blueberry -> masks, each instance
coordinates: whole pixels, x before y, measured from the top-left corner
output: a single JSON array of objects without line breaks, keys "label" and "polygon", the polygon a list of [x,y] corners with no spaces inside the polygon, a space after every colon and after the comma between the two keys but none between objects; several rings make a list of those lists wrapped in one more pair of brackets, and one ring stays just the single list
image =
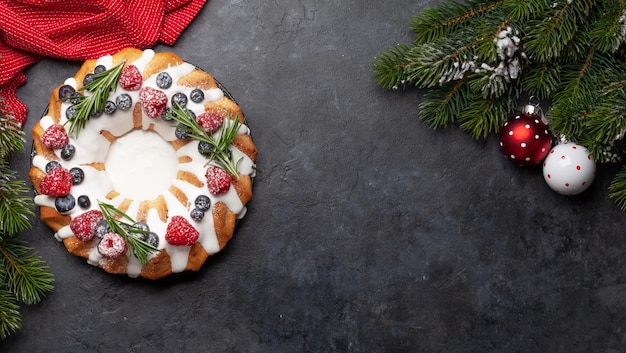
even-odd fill
[{"label": "blueberry", "polygon": [[62,148],[61,151],[61,158],[67,161],[68,160],[70,160],[74,155],[76,150],[75,146],[71,144],[68,144]]},{"label": "blueberry", "polygon": [[86,86],[93,82],[94,78],[94,74],[90,73],[86,75],[85,76],[83,80],[83,86]]},{"label": "blueberry", "polygon": [[105,114],[109,115],[113,115],[117,109],[115,102],[111,101],[107,101],[105,105],[104,112]]},{"label": "blueberry", "polygon": [[187,129],[185,128],[183,124],[178,124],[176,128],[175,129],[175,137],[181,140],[185,140],[189,138]]},{"label": "blueberry", "polygon": [[184,93],[180,92],[179,92],[175,94],[174,94],[171,99],[171,104],[172,106],[176,106],[177,103],[179,107],[184,107],[186,106],[188,102],[188,98],[187,97]]},{"label": "blueberry", "polygon": [[196,207],[197,208],[203,212],[208,211],[211,205],[211,201],[209,197],[206,195],[198,195],[196,198],[194,203]]},{"label": "blueberry", "polygon": [[106,71],[106,67],[103,65],[97,65],[94,69],[94,74],[102,73],[102,72]]},{"label": "blueberry", "polygon": [[195,89],[190,92],[190,97],[191,101],[196,102],[194,103],[199,103],[204,100],[204,94],[202,90],[199,89]]},{"label": "blueberry", "polygon": [[58,212],[63,213],[68,212],[74,208],[76,204],[76,202],[74,198],[71,194],[67,194],[69,195],[57,197],[55,201],[55,207]]},{"label": "blueberry", "polygon": [[172,111],[170,107],[167,107],[162,114],[161,117],[164,121],[171,121],[174,119],[171,117]]},{"label": "blueberry", "polygon": [[107,219],[101,219],[96,225],[94,229],[95,233],[98,238],[102,238],[107,233],[111,232],[111,230],[106,220]]},{"label": "blueberry", "polygon": [[156,79],[156,83],[158,87],[162,89],[166,89],[170,87],[172,84],[172,77],[166,72],[162,72],[157,75]]},{"label": "blueberry", "polygon": [[132,105],[132,99],[130,95],[125,93],[123,93],[116,98],[116,102],[117,108],[124,111],[130,109]]},{"label": "blueberry", "polygon": [[54,169],[58,167],[61,167],[61,165],[58,161],[54,160],[49,162],[48,162],[45,167],[45,172],[48,173]]},{"label": "blueberry", "polygon": [[99,111],[92,111],[90,114],[90,118],[99,118],[101,115],[102,117],[103,111],[101,110]]},{"label": "blueberry", "polygon": [[213,149],[214,148],[212,144],[209,143],[204,141],[200,141],[198,144],[198,151],[201,155],[206,156],[210,155]]},{"label": "blueberry", "polygon": [[60,87],[58,93],[60,99],[66,99],[70,97],[76,92],[74,88],[72,86],[68,85],[64,85]]},{"label": "blueberry", "polygon": [[75,106],[71,105],[73,106],[69,106],[66,110],[66,118],[69,120],[73,120],[74,118],[75,113],[76,115],[76,110]]},{"label": "blueberry", "polygon": [[77,202],[80,207],[84,209],[86,209],[90,207],[91,203],[89,197],[86,195],[82,195],[78,197]]},{"label": "blueberry", "polygon": [[148,233],[146,238],[145,241],[150,244],[154,246],[155,248],[158,247],[159,242],[159,238],[157,234],[153,232],[149,232],[151,233]]},{"label": "blueberry", "polygon": [[73,185],[79,185],[84,179],[84,172],[81,168],[77,167],[72,167],[69,171],[72,177],[72,178]]},{"label": "blueberry", "polygon": [[140,222],[135,222],[132,227],[145,232],[149,232],[150,229],[147,223],[138,221]]},{"label": "blueberry", "polygon": [[190,216],[194,221],[198,222],[202,221],[203,218],[205,213],[201,210],[199,208],[195,208],[190,212]]},{"label": "blueberry", "polygon": [[84,95],[78,92],[75,92],[70,95],[70,99],[69,100],[71,104],[76,104],[80,102],[80,101],[84,99]]}]

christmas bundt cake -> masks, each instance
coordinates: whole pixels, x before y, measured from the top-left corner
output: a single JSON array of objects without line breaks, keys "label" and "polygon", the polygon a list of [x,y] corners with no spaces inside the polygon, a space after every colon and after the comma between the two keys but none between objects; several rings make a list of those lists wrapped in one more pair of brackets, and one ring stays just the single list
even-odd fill
[{"label": "christmas bundt cake", "polygon": [[199,270],[209,255],[219,252],[233,236],[236,221],[245,215],[246,205],[251,198],[257,152],[240,108],[209,74],[184,61],[175,54],[128,48],[117,53],[86,61],[74,77],[69,78],[52,92],[47,113],[33,128],[34,151],[30,176],[36,191],[35,204],[39,206],[41,220],[50,227],[69,252],[110,273],[155,279],[187,270]]}]

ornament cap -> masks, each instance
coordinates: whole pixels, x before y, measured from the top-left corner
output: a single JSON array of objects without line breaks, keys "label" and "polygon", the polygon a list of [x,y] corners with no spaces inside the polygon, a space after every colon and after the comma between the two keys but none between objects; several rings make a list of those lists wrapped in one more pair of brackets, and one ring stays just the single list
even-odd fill
[{"label": "ornament cap", "polygon": [[522,113],[531,114],[529,115],[534,115],[542,117],[543,116],[541,107],[537,105],[527,104],[522,109]]}]

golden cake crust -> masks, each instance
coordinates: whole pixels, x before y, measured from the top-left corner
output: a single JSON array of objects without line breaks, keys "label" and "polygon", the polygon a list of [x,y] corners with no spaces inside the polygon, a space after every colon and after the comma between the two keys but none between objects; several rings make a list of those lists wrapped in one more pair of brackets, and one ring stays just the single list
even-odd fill
[{"label": "golden cake crust", "polygon": [[[215,228],[219,249],[223,248],[233,235],[237,216],[222,202],[217,202],[212,209],[211,215]],[[172,273],[172,262],[167,251],[163,249],[141,268],[140,276],[149,279],[159,279]],[[144,79],[169,67],[182,64],[183,60],[174,53],[156,53],[142,72]],[[219,86],[211,74],[199,69],[195,69],[177,81],[177,85],[203,89],[217,88]],[[168,214],[168,205],[163,196],[141,202],[137,216],[137,221],[144,221],[151,210],[155,210],[163,221],[174,216]],[[55,232],[70,224],[71,217],[60,213],[54,208],[40,205],[40,219]],[[207,102],[204,106],[206,112],[215,111],[226,112],[231,117],[237,117],[243,122],[243,114],[239,106],[225,95],[218,100]],[[85,242],[73,235],[63,239],[63,243],[71,254],[88,259],[97,239]],[[185,270],[198,271],[209,256],[209,252],[197,241],[191,246]],[[32,129],[35,154],[49,160],[59,160],[54,150],[47,147],[40,141],[44,130],[39,121]],[[240,174],[238,179],[234,179],[232,184],[242,204],[246,205],[252,198],[252,180],[250,176]],[[98,260],[97,266],[112,274],[127,274],[128,258],[122,257],[117,259],[102,258]],[[233,145],[248,157],[255,163],[258,151],[249,134],[237,135]],[[47,114],[57,124],[61,122],[62,103],[59,99],[59,85],[51,93]],[[131,48],[126,48],[112,55],[113,66],[126,61],[125,66],[140,58],[143,51]],[[40,184],[47,173],[34,165],[30,168],[29,176],[37,193],[41,193]],[[85,75],[94,71],[97,59],[86,60],[74,77],[77,82],[83,82]],[[182,205],[193,203],[184,192],[173,186],[169,190]],[[177,178],[188,182],[193,185],[200,185],[204,183],[191,173],[179,172]],[[134,102],[134,111],[135,127],[140,126],[142,110],[139,102]],[[172,141],[172,146],[176,149],[183,148],[189,141]],[[116,137],[104,130],[100,134],[114,142]],[[105,169],[101,162],[91,165],[100,170]],[[123,211],[128,207],[129,202],[120,204],[119,209]],[[115,194],[106,197],[114,198]]]}]

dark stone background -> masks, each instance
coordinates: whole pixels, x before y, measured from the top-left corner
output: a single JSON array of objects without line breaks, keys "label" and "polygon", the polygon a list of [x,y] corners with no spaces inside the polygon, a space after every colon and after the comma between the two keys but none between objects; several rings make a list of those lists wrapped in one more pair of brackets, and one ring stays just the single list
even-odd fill
[{"label": "dark stone background", "polygon": [[[540,168],[518,168],[503,158],[494,138],[477,142],[455,127],[434,132],[415,118],[423,91],[386,91],[374,86],[371,65],[375,56],[392,45],[411,41],[409,22],[414,13],[442,1],[374,0],[313,1],[309,0],[242,1],[238,0],[210,0],[173,47],[157,46],[158,51],[172,51],[214,74],[242,105],[260,152],[254,198],[230,245],[201,270],[154,282],[109,275],[68,254],[39,221],[24,235],[47,262],[56,277],[55,288],[41,304],[22,308],[24,329],[0,344],[2,352],[623,352],[626,345],[625,214],[607,198],[607,187],[618,166],[600,167],[596,181],[585,194],[575,197],[558,196],[545,185]],[[45,108],[50,90],[80,67],[76,62],[45,60],[27,70],[28,82],[18,93],[30,108],[26,129],[27,133]],[[30,159],[25,152],[11,160],[26,179]]]}]

